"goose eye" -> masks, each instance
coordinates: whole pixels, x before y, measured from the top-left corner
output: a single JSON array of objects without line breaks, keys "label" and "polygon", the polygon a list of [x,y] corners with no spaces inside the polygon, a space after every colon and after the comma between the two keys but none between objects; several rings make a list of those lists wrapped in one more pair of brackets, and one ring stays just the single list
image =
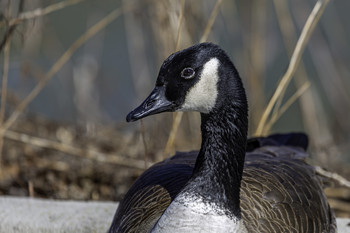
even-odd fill
[{"label": "goose eye", "polygon": [[195,73],[194,69],[193,69],[189,67],[190,68],[187,68],[183,69],[181,73],[181,77],[185,79],[190,79],[194,77]]}]

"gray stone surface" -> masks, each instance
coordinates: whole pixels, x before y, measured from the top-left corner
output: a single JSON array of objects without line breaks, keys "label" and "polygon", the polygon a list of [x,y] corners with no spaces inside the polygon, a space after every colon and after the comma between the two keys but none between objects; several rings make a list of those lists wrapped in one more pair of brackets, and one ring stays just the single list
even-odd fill
[{"label": "gray stone surface", "polygon": [[112,220],[114,214],[117,207],[117,203],[107,202],[94,202],[46,200],[42,199],[22,198],[2,196],[0,199],[0,233],[66,233],[70,232],[79,233],[101,233],[106,232]]},{"label": "gray stone surface", "polygon": [[338,232],[339,233],[350,233],[350,219],[346,218],[337,218]]},{"label": "gray stone surface", "polygon": [[[111,202],[101,202],[63,201],[12,197],[0,196],[0,233],[74,233],[105,233],[108,229],[118,204]],[[339,233],[350,233],[350,219],[337,219]]]}]

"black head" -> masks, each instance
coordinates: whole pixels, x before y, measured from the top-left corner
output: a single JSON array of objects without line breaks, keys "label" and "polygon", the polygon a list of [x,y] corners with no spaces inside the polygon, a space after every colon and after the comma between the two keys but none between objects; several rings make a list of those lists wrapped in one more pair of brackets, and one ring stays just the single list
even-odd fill
[{"label": "black head", "polygon": [[197,111],[205,114],[209,113],[215,109],[224,106],[226,100],[240,102],[240,98],[245,104],[245,93],[239,76],[234,66],[224,51],[217,45],[210,43],[201,43],[170,55],[161,66],[154,90],[152,92],[140,106],[128,114],[127,119],[128,122],[137,120],[150,115],[168,111]]}]

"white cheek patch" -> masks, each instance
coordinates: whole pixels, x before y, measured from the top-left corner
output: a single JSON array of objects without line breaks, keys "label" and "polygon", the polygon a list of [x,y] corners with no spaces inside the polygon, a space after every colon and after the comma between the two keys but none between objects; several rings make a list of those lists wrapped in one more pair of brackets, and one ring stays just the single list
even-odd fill
[{"label": "white cheek patch", "polygon": [[185,98],[184,103],[179,111],[198,111],[204,113],[209,113],[215,105],[218,93],[217,92],[217,84],[219,77],[218,72],[218,68],[220,63],[217,58],[213,58],[204,64],[204,65],[199,81],[191,88],[189,90]]}]

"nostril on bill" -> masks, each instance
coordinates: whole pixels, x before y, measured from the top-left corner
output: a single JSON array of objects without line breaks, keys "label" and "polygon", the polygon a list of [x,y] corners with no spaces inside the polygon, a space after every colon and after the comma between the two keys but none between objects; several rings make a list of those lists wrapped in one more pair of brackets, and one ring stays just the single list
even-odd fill
[{"label": "nostril on bill", "polygon": [[153,99],[154,100],[147,101],[144,106],[145,109],[151,108],[155,103],[157,101]]}]

